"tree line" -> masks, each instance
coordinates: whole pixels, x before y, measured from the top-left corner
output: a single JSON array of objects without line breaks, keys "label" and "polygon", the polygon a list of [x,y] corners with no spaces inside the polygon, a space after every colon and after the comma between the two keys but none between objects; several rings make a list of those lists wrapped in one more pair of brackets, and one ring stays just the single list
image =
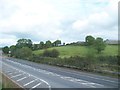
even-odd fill
[{"label": "tree line", "polygon": [[10,50],[12,53],[15,49],[19,49],[23,47],[27,47],[31,49],[32,50],[44,49],[52,47],[56,47],[61,45],[61,40],[57,40],[52,43],[50,40],[46,41],[45,44],[42,40],[39,44],[33,44],[32,40],[28,39],[23,39],[25,38],[21,39],[18,40],[16,45],[11,45],[10,47],[6,46],[2,48],[2,51],[6,54],[8,54]]},{"label": "tree line", "polygon": [[[16,45],[13,45],[9,47],[7,46],[3,47],[2,50],[4,54],[10,54],[11,57],[22,58],[27,59],[31,57],[32,55],[32,51],[42,49],[46,49],[52,47],[56,47],[61,45],[61,40],[57,40],[52,43],[50,40],[46,41],[45,44],[42,40],[39,44],[33,44],[32,40],[28,39],[23,39],[25,38],[21,39],[18,40]],[[43,54],[43,56],[47,55],[52,57],[57,57],[59,53],[57,50],[48,51],[46,50]],[[51,54],[50,53],[53,53],[53,55]],[[49,55],[48,54],[49,52]]]},{"label": "tree line", "polygon": [[[32,56],[32,51],[42,49],[48,49],[46,48],[61,46],[61,40],[57,40],[53,42],[52,42],[49,40],[44,43],[42,40],[39,44],[33,44],[32,40],[28,39],[26,39],[22,38],[24,39],[20,39],[16,42],[18,43],[15,45],[9,46],[11,47],[5,46],[6,47],[2,48],[2,50],[5,54],[9,54],[10,52],[10,56],[14,56],[18,58],[26,57],[25,58]],[[95,38],[92,36],[90,35],[85,37],[85,42],[81,44],[83,45],[96,50],[98,52],[96,53],[101,53],[101,51],[105,49],[106,45],[104,40],[102,39],[104,38],[99,37]],[[54,57],[58,57],[59,53],[57,50],[53,50],[51,51],[45,50],[43,54],[43,56]],[[70,43],[72,44],[67,44],[66,45],[80,45],[77,43]],[[64,45],[66,44],[64,43],[63,45]]]}]

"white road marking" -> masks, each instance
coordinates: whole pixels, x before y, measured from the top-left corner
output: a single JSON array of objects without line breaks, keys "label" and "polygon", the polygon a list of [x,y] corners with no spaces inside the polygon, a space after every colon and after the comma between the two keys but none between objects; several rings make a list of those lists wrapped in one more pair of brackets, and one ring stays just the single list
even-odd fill
[{"label": "white road marking", "polygon": [[24,77],[19,79],[16,81],[21,81],[27,78],[28,77]]},{"label": "white road marking", "polygon": [[23,75],[24,74],[19,74],[17,75],[10,77],[13,78]]},{"label": "white road marking", "polygon": [[38,83],[38,84],[34,86],[29,90],[33,90],[32,89],[37,87],[42,83]]},{"label": "white road marking", "polygon": [[49,90],[51,90],[51,85],[50,87],[49,83],[44,80],[37,77],[33,75],[23,71],[10,65],[5,63],[6,62],[1,62],[5,64],[3,65],[9,66],[7,67],[12,67],[14,69],[27,74],[35,78],[36,78],[41,81],[48,85]]},{"label": "white road marking", "polygon": [[86,86],[95,87],[94,85],[100,86],[104,87],[105,86],[100,84],[87,81],[74,78],[70,77],[61,77],[62,79],[67,80],[78,83],[86,85]]},{"label": "white road marking", "polygon": [[1,73],[13,82],[15,83],[22,88],[24,87],[22,86],[18,83],[17,83],[13,80],[7,76],[7,75],[2,72]]},{"label": "white road marking", "polygon": [[7,74],[10,75],[18,73],[19,72],[12,72],[10,73]]},{"label": "white road marking", "polygon": [[26,86],[36,81],[38,79],[35,79],[23,85],[24,86]]},{"label": "white road marking", "polygon": [[[48,75],[57,76],[65,80],[69,80],[69,81],[76,82],[78,83],[78,80],[80,81],[80,79],[72,78],[72,77],[66,77],[66,76],[58,75],[58,74],[51,72],[45,70],[37,69],[36,68],[32,67],[32,69],[38,71],[38,72],[44,73],[44,74],[48,74]],[[16,64],[19,64],[20,65],[20,63],[17,62],[14,62],[14,61],[9,61],[9,60],[7,60],[8,62],[12,62]],[[93,82],[85,81],[85,80],[82,80],[82,82],[91,83]],[[21,64],[21,66],[24,66],[24,67],[29,67],[28,65],[23,65]],[[95,83],[96,85],[99,85],[99,86],[105,86],[100,84],[101,84]],[[93,87],[93,85],[90,86],[90,87]],[[69,79],[66,79],[69,78]],[[79,82],[79,83],[82,84]],[[31,66],[30,67],[31,67]]]}]

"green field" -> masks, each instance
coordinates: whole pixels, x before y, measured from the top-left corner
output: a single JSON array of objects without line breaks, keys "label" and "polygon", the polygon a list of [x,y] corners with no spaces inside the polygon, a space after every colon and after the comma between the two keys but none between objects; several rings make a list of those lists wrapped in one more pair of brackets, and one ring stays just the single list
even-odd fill
[{"label": "green field", "polygon": [[[56,49],[60,52],[60,57],[64,57],[77,56],[85,56],[88,52],[88,48],[85,46],[62,46],[60,47],[47,48],[49,49],[47,50]],[[103,50],[101,54],[98,55],[110,56],[109,55],[111,56],[118,55],[118,45],[107,45],[104,51]],[[37,55],[38,55],[42,54],[45,49],[41,49],[43,50],[38,50],[32,52]],[[96,54],[97,56],[97,53]]]}]

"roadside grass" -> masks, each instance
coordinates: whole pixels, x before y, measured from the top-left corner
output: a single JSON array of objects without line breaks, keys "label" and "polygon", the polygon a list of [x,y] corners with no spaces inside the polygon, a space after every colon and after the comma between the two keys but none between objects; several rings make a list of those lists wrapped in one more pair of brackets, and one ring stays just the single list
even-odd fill
[{"label": "roadside grass", "polygon": [[[83,57],[84,55],[85,57],[88,51],[89,50],[85,47],[87,46],[62,46],[60,47],[55,47],[49,48],[46,50],[56,49],[60,52],[60,56],[58,57],[64,58],[65,57],[78,56],[82,56]],[[104,51],[101,52],[101,54],[97,54],[96,52],[96,56],[102,55],[103,56],[113,56],[118,55],[118,45],[107,45]],[[42,55],[42,54],[45,49],[41,49],[43,50],[38,50],[32,52],[36,55]]]},{"label": "roadside grass", "polygon": [[0,83],[0,90],[2,90],[2,83]]},{"label": "roadside grass", "polygon": [[6,89],[7,90],[7,89],[16,90],[25,90],[12,81],[7,77],[3,74],[2,75],[2,86],[1,84],[2,88],[2,89]]}]

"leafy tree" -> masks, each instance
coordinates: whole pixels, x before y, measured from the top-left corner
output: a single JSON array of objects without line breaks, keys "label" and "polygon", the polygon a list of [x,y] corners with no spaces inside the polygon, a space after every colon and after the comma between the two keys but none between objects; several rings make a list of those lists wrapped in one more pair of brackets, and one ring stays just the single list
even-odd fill
[{"label": "leafy tree", "polygon": [[16,58],[27,59],[29,59],[32,55],[32,50],[30,48],[26,47],[21,47],[23,48],[17,49],[15,54]]},{"label": "leafy tree", "polygon": [[31,49],[36,50],[40,49],[40,45],[38,44],[33,44],[33,48]]},{"label": "leafy tree", "polygon": [[94,45],[95,39],[93,36],[86,36],[85,41],[87,46],[89,46]]},{"label": "leafy tree", "polygon": [[53,46],[59,46],[61,44],[61,40],[55,40],[57,41],[53,42]]},{"label": "leafy tree", "polygon": [[85,59],[87,67],[87,68],[91,69],[94,68],[95,62],[96,64],[95,55],[96,51],[95,50],[93,47],[88,47],[87,49],[86,58],[85,56],[86,61]]},{"label": "leafy tree", "polygon": [[65,46],[65,43],[63,43],[63,46]]},{"label": "leafy tree", "polygon": [[32,48],[32,41],[29,39],[19,39],[17,42],[16,47],[18,48],[27,47]]},{"label": "leafy tree", "polygon": [[40,49],[43,49],[44,47],[44,42],[42,40],[40,43]]},{"label": "leafy tree", "polygon": [[60,55],[59,54],[58,50],[54,49],[52,50],[46,50],[43,52],[43,56],[47,57],[51,57],[56,58]]},{"label": "leafy tree", "polygon": [[48,57],[50,57],[50,53],[51,54],[49,50],[45,50],[43,53],[43,56]]},{"label": "leafy tree", "polygon": [[52,44],[50,40],[48,40],[47,42],[46,40],[45,47],[47,48],[52,47]]},{"label": "leafy tree", "polygon": [[6,46],[2,48],[3,53],[8,54],[9,52],[9,48],[10,47]]},{"label": "leafy tree", "polygon": [[11,47],[10,45],[11,56],[14,56],[17,48],[15,47],[17,46],[13,45]]},{"label": "leafy tree", "polygon": [[99,38],[96,38],[94,46],[98,53],[99,53],[103,50],[105,49],[106,45],[102,38],[98,37]]},{"label": "leafy tree", "polygon": [[57,58],[59,55],[59,51],[55,49],[54,48],[51,52],[51,57]]}]

